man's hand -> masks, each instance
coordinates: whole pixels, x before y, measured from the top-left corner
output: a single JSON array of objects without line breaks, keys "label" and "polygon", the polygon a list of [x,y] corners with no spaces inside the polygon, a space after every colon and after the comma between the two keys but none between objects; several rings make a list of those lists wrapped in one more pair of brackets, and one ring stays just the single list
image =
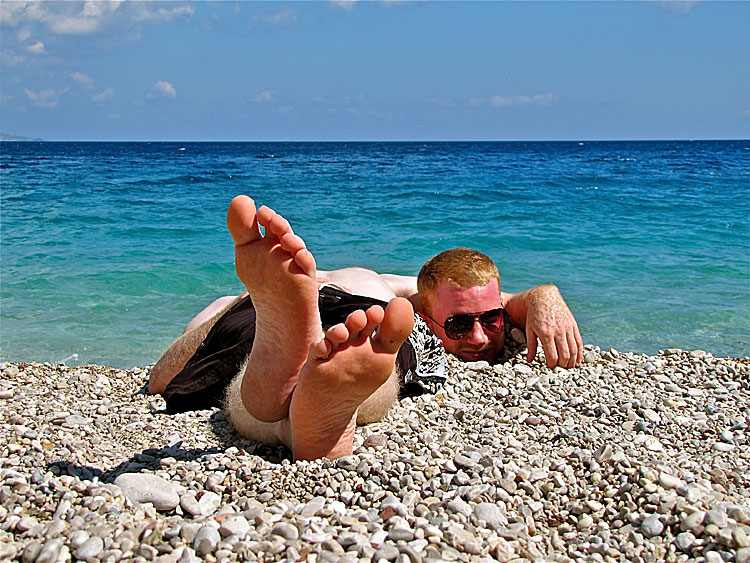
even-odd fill
[{"label": "man's hand", "polygon": [[553,285],[543,285],[524,292],[524,301],[526,305],[525,326],[528,352],[527,361],[531,362],[535,357],[537,349],[537,338],[541,344],[545,354],[547,368],[551,369],[556,366],[571,368],[582,360],[583,347],[582,340],[576,320],[561,295],[557,287]]}]

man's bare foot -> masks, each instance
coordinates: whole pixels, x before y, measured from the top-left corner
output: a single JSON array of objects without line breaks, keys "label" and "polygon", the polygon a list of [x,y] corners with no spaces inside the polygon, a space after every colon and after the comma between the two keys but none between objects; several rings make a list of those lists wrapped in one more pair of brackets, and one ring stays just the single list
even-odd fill
[{"label": "man's bare foot", "polygon": [[328,330],[324,339],[315,342],[310,348],[309,359],[302,369],[291,402],[289,414],[293,455],[295,459],[337,458],[351,453],[358,407],[391,376],[399,348],[413,330],[413,310],[411,304],[403,298],[395,298],[387,306],[384,312],[380,306],[373,306],[365,312],[357,311],[351,314],[344,324],[337,325]]},{"label": "man's bare foot", "polygon": [[[264,422],[272,422],[288,417],[291,397],[300,371],[307,359],[311,345],[321,338],[322,332],[318,308],[318,286],[315,276],[316,269],[315,260],[300,237],[296,236],[285,219],[266,206],[256,210],[253,200],[246,196],[237,196],[230,204],[227,215],[227,224],[235,244],[235,262],[237,274],[249,293],[256,311],[256,334],[251,354],[242,380],[241,393],[244,406],[253,417]],[[261,235],[259,224],[265,228],[265,236]]]}]

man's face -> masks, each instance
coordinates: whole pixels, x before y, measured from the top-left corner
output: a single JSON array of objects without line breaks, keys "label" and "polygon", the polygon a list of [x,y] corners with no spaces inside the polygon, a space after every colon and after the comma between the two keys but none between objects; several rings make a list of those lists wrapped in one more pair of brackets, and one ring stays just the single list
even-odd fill
[{"label": "man's face", "polygon": [[431,315],[434,321],[429,318],[424,318],[428,326],[442,341],[446,351],[455,355],[465,361],[475,361],[484,360],[493,362],[503,350],[505,339],[505,332],[493,333],[484,329],[478,319],[475,319],[474,324],[470,332],[460,340],[452,340],[447,337],[443,328],[437,324],[444,325],[446,320],[453,315],[485,312],[502,306],[499,283],[494,278],[487,285],[461,289],[445,284],[438,285],[431,299],[432,311]]}]

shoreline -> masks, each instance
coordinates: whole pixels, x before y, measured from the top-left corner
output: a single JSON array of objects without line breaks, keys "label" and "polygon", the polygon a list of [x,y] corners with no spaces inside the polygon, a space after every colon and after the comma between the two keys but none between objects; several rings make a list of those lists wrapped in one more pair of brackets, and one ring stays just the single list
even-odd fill
[{"label": "shoreline", "polygon": [[162,397],[142,394],[148,368],[121,370],[108,367],[13,363],[0,364],[0,401],[4,430],[0,436],[0,558],[30,561],[198,561],[278,560],[337,561],[384,559],[389,561],[578,560],[750,561],[750,358],[715,358],[706,352],[673,350],[650,356],[585,347],[584,363],[571,370],[549,370],[538,361],[528,365],[519,353],[497,366],[461,363],[451,357],[448,383],[436,394],[400,401],[383,421],[356,429],[355,454],[336,461],[290,462],[287,448],[246,441],[233,433],[224,414],[218,408],[166,416]]}]

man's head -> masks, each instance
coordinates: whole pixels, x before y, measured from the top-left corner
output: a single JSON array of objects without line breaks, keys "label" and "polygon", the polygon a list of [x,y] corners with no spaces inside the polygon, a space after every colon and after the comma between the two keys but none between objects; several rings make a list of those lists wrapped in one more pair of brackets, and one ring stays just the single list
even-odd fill
[{"label": "man's head", "polygon": [[[501,326],[506,318],[504,312],[499,313],[495,310],[503,307],[498,269],[489,257],[479,252],[466,248],[456,248],[445,251],[430,259],[420,271],[417,282],[423,315],[429,327],[442,340],[446,350],[464,360],[471,361],[483,360],[494,361],[501,352],[505,341],[505,333]],[[467,314],[475,315],[468,319]]]}]

